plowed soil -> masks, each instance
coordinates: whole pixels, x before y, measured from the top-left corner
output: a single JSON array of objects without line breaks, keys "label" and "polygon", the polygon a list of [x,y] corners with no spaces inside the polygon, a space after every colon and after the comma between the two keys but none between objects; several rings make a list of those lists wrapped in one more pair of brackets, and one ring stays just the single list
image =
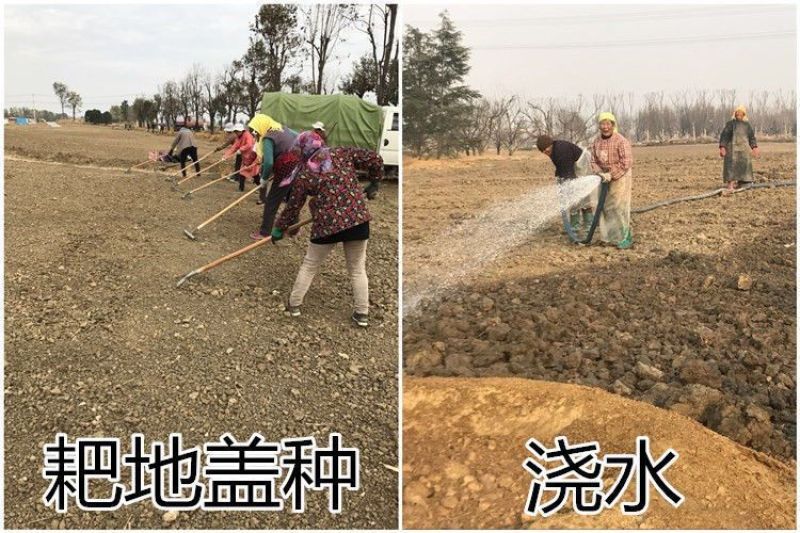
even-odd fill
[{"label": "plowed soil", "polygon": [[[357,329],[350,320],[352,297],[341,251],[333,254],[312,286],[299,319],[284,316],[283,305],[307,246],[308,233],[260,248],[176,288],[177,280],[192,269],[251,243],[247,235],[259,225],[261,209],[250,198],[200,232],[197,243],[185,238],[182,228],[191,228],[238,197],[234,185],[225,181],[183,201],[158,172],[124,172],[125,168],[146,158],[148,149],[167,148],[172,137],[89,126],[66,126],[62,129],[9,127],[5,131],[5,525],[14,528],[392,528],[397,526],[397,474],[384,465],[397,465],[397,185],[388,182],[369,206],[374,218],[368,256],[372,308],[370,329]],[[128,442],[130,433],[142,432],[147,440],[166,440],[170,432],[181,432],[187,447],[215,441],[226,431],[242,440],[259,431],[269,440],[310,435],[325,443],[332,430],[343,434],[344,445],[361,448],[361,491],[345,494],[342,515],[328,514],[326,493],[309,494],[306,512],[187,512],[170,522],[146,501],[109,513],[79,512],[75,506],[60,516],[40,501],[49,483],[42,476],[42,445],[61,431],[71,436],[110,436]],[[219,142],[200,138],[200,156]],[[204,175],[185,185],[208,182]],[[47,160],[88,165],[50,164]]]},{"label": "plowed soil", "polygon": [[[505,251],[496,261],[434,300],[424,301],[404,322],[404,359],[407,376],[517,377],[590,386],[661,407],[697,420],[717,433],[787,463],[795,459],[796,398],[796,284],[795,188],[758,190],[669,206],[633,216],[634,248],[626,251],[604,246],[577,246],[569,243],[557,217],[545,230],[529,235],[522,246]],[[508,157],[489,156],[436,161],[405,160],[404,181],[404,288],[412,291],[418,266],[426,262],[439,230],[472,218],[493,203],[507,201],[552,179],[552,164],[542,154],[527,152]],[[721,187],[721,161],[714,146],[634,147],[633,207]],[[754,167],[757,182],[795,179],[795,152],[793,144],[766,144]],[[459,264],[439,265],[443,272],[458,271]],[[406,461],[422,461],[409,448],[405,452]],[[494,419],[503,421],[501,410]]]}]

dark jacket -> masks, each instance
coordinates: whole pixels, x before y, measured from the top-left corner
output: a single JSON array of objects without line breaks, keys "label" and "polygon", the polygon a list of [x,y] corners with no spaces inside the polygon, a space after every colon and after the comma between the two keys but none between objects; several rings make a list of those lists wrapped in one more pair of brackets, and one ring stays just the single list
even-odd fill
[{"label": "dark jacket", "polygon": [[[727,122],[720,136],[719,146],[721,147],[730,148],[733,138],[734,129],[738,121],[734,118]],[[757,144],[755,136],[754,129],[749,121],[744,121],[747,127],[748,143],[751,149],[756,148]]]},{"label": "dark jacket", "polygon": [[553,140],[552,151],[550,157],[555,166],[555,177],[562,179],[573,179],[577,178],[575,171],[575,164],[580,158],[583,152],[582,148],[570,142],[561,140]]}]

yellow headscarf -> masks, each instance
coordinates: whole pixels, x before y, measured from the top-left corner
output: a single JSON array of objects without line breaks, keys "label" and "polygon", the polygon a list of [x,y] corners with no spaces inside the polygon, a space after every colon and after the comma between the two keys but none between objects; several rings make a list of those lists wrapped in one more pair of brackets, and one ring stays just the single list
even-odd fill
[{"label": "yellow headscarf", "polygon": [[742,121],[748,121],[747,113],[746,112],[746,108],[742,105],[738,105],[735,109],[733,113],[732,118],[736,119],[736,113],[740,111],[744,114],[743,115]]},{"label": "yellow headscarf", "polygon": [[255,151],[259,159],[263,158],[263,139],[270,131],[279,131],[283,129],[282,125],[269,116],[264,114],[259,113],[252,118],[247,126],[259,134],[259,140],[255,144]]},{"label": "yellow headscarf", "polygon": [[611,121],[614,125],[613,133],[617,133],[617,121],[614,115],[610,112],[601,112],[598,116],[598,124],[603,121],[607,120]]}]

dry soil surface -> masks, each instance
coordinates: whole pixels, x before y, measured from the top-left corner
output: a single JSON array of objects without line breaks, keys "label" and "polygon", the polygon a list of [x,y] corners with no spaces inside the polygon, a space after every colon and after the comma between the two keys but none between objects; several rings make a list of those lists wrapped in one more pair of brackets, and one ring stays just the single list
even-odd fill
[{"label": "dry soil surface", "polygon": [[[589,387],[511,378],[407,378],[404,383],[404,528],[434,528],[627,529],[648,528],[667,529],[795,529],[795,464],[787,465],[738,444],[681,415]],[[686,498],[682,505],[675,509],[650,486],[650,509],[638,516],[624,516],[618,505],[595,516],[579,516],[569,504],[553,516],[531,518],[523,513],[532,477],[521,465],[531,455],[524,446],[531,436],[550,449],[556,436],[566,436],[571,446],[597,440],[600,458],[608,453],[633,453],[637,435],[650,435],[652,457],[657,458],[670,447],[680,455],[663,473],[668,482]],[[606,491],[620,474],[617,468],[603,472]],[[635,482],[631,483],[621,501],[635,501]],[[545,490],[542,502],[549,502],[555,493]],[[556,468],[556,463],[543,464],[547,468]]]},{"label": "dry soil surface", "polygon": [[[269,244],[215,270],[193,278],[179,290],[175,282],[188,271],[250,243],[248,236],[260,221],[260,209],[251,198],[202,231],[196,243],[182,234],[237,197],[235,186],[225,181],[183,201],[157,173],[123,171],[146,156],[146,150],[168,147],[169,137],[91,126],[54,128],[6,127],[5,200],[5,525],[16,528],[394,528],[397,523],[397,473],[383,465],[397,465],[397,185],[388,182],[370,206],[374,219],[368,257],[372,308],[370,329],[360,329],[351,324],[351,293],[341,250],[330,258],[309,292],[300,319],[284,316],[283,305],[307,245],[308,231],[274,245]],[[43,506],[42,445],[61,431],[71,436],[112,436],[126,442],[132,432],[142,432],[147,440],[166,440],[170,432],[181,432],[186,447],[217,440],[226,431],[243,440],[257,431],[270,440],[311,434],[324,443],[331,431],[341,432],[346,446],[360,447],[362,490],[346,494],[342,515],[329,515],[324,493],[310,494],[306,514],[188,511],[169,523],[148,503],[138,503],[112,513],[79,512],[74,505],[64,517]],[[88,167],[12,160],[19,157],[80,163]],[[200,154],[214,144],[202,140]]]}]

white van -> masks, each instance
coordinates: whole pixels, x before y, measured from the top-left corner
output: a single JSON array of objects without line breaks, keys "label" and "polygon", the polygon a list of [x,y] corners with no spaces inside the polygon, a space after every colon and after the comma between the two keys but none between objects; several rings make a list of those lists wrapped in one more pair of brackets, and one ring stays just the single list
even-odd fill
[{"label": "white van", "polygon": [[378,151],[382,157],[384,162],[387,177],[397,178],[399,170],[400,160],[400,111],[398,107],[394,106],[381,106],[384,112],[383,121],[383,129],[380,144]]}]

